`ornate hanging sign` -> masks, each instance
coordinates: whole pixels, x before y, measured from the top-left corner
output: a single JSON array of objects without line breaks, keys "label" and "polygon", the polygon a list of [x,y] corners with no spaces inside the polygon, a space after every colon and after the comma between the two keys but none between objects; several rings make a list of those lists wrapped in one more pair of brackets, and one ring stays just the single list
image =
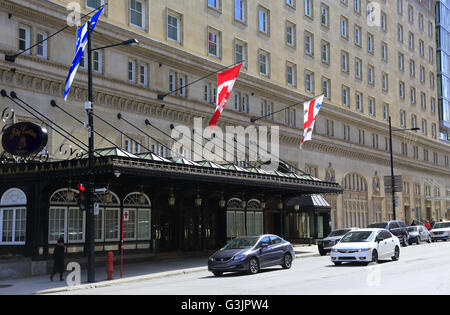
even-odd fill
[{"label": "ornate hanging sign", "polygon": [[45,128],[29,122],[22,122],[11,125],[4,130],[2,138],[2,145],[4,150],[8,153],[14,156],[19,156],[23,157],[38,153],[47,145],[48,138],[48,134]]}]

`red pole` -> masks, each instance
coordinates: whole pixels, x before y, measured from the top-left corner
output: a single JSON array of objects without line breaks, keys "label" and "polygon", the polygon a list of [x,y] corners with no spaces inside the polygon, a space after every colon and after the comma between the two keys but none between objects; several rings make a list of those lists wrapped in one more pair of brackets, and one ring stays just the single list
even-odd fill
[{"label": "red pole", "polygon": [[120,272],[120,276],[122,279],[123,271],[123,229],[124,221],[124,217],[122,214],[121,227],[121,259]]}]

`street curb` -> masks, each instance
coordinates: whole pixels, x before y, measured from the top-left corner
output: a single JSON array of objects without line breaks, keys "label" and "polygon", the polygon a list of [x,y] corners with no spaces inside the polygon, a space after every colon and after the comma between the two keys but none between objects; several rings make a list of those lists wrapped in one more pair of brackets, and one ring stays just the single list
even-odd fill
[{"label": "street curb", "polygon": [[[199,267],[187,269],[170,271],[157,273],[148,275],[131,277],[120,279],[115,280],[103,281],[91,284],[84,284],[76,286],[51,289],[43,290],[35,292],[33,295],[42,295],[58,293],[76,291],[89,289],[102,288],[117,285],[128,283],[145,281],[149,280],[162,278],[186,274],[190,274],[198,272],[207,271],[209,267]],[[311,253],[309,254],[302,254],[296,255],[296,259],[303,258],[321,256],[315,253]]]}]

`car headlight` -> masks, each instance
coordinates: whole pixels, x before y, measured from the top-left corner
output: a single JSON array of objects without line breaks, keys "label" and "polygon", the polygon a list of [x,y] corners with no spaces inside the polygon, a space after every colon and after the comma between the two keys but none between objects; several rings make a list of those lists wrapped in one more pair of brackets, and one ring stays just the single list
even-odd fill
[{"label": "car headlight", "polygon": [[210,258],[209,256],[209,261],[214,261],[214,257],[212,255]]},{"label": "car headlight", "polygon": [[233,261],[240,261],[244,260],[247,256],[248,255],[237,255],[233,257],[232,260]]},{"label": "car headlight", "polygon": [[370,248],[361,248],[363,249],[358,249],[358,252],[366,252],[372,249]]},{"label": "car headlight", "polygon": [[336,249],[332,249],[332,252],[337,253],[338,253],[338,250]]}]

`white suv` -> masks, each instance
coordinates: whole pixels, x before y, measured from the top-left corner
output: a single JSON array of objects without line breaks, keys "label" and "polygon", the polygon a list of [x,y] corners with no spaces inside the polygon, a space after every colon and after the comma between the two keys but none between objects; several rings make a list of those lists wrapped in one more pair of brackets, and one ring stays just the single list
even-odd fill
[{"label": "white suv", "polygon": [[450,237],[450,221],[445,221],[447,222],[439,222],[435,223],[435,224],[430,232],[431,236],[433,242],[440,240],[447,241]]}]

